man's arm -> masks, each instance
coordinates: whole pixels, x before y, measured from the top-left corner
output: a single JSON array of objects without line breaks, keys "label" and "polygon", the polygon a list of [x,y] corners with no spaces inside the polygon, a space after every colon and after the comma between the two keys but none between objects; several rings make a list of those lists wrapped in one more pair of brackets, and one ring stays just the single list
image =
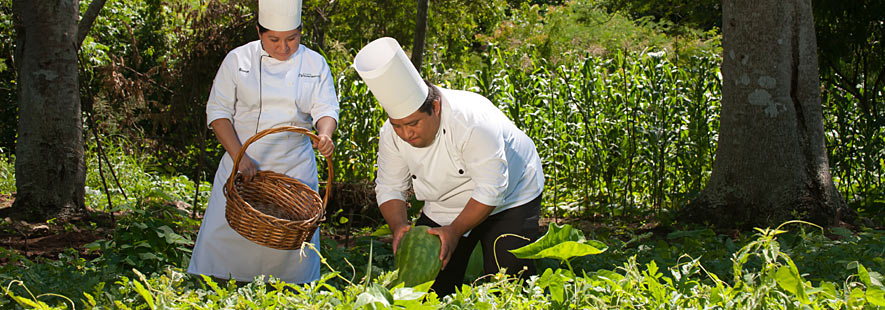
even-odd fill
[{"label": "man's arm", "polygon": [[451,224],[428,230],[429,233],[439,236],[441,240],[440,260],[442,261],[442,268],[444,269],[450,259],[462,236],[484,221],[494,209],[494,206],[485,205],[471,198],[465,207]]},{"label": "man's arm", "polygon": [[395,254],[398,248],[398,244],[403,235],[411,228],[407,214],[407,206],[404,200],[394,199],[393,200],[389,200],[383,203],[379,206],[380,210],[392,233],[393,237],[393,249]]}]

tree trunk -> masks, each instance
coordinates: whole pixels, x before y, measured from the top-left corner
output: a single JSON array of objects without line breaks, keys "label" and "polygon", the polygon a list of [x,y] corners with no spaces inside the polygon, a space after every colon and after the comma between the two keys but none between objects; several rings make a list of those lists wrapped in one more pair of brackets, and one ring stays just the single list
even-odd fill
[{"label": "tree trunk", "polygon": [[84,210],[85,170],[81,113],[78,91],[78,2],[74,0],[17,0],[12,4],[17,38],[15,53],[18,77],[19,117],[15,167],[17,193],[15,202],[7,213],[18,218],[36,220],[67,216]]},{"label": "tree trunk", "polygon": [[710,179],[698,198],[680,212],[682,221],[711,224],[720,228],[742,228],[776,226],[786,220],[803,219],[822,225],[834,224],[847,208],[831,178],[825,144],[816,43],[810,0],[767,0],[763,1],[723,0],[723,37],[722,90],[723,94],[718,148]]},{"label": "tree trunk", "polygon": [[429,0],[417,0],[417,11],[415,36],[412,50],[411,61],[416,68],[420,73],[423,63],[423,57],[425,45],[428,19],[428,14]]}]

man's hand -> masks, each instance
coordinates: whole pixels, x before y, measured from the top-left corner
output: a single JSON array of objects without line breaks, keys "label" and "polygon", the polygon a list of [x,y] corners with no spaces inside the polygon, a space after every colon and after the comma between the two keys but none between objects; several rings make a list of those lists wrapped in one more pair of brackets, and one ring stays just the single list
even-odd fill
[{"label": "man's hand", "polygon": [[441,243],[440,255],[439,258],[442,262],[441,270],[445,268],[460,240],[461,236],[452,226],[448,225],[430,229],[426,232],[439,236]]},{"label": "man's hand", "polygon": [[402,225],[395,227],[391,227],[391,229],[393,237],[393,249],[395,255],[397,253],[398,245],[400,241],[406,232],[407,232],[411,229],[411,225]]},{"label": "man's hand", "polygon": [[329,158],[332,156],[335,146],[330,136],[323,134],[318,135],[319,139],[318,141],[313,142],[313,147],[317,149],[324,157]]}]

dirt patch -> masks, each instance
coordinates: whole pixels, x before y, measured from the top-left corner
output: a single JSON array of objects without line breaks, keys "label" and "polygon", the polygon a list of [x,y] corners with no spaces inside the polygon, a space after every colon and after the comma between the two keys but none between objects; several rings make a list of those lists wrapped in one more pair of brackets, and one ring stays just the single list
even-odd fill
[{"label": "dirt patch", "polygon": [[[87,215],[79,216],[63,221],[39,222],[30,222],[6,218],[0,219],[0,246],[17,254],[32,260],[41,257],[52,259],[57,259],[59,254],[70,248],[76,250],[82,257],[91,258],[98,254],[88,252],[84,246],[97,240],[109,238],[113,225],[107,214],[93,212]],[[11,206],[15,194],[0,194],[0,209]],[[8,257],[0,256],[0,266],[9,263]]]},{"label": "dirt patch", "polygon": [[89,257],[93,254],[86,252],[85,245],[97,240],[106,238],[105,233],[99,230],[85,231],[80,230],[62,231],[54,231],[46,225],[38,225],[30,230],[23,229],[12,232],[5,232],[0,235],[0,245],[30,259],[38,257],[57,258],[58,254],[69,248],[73,248],[83,256]]}]

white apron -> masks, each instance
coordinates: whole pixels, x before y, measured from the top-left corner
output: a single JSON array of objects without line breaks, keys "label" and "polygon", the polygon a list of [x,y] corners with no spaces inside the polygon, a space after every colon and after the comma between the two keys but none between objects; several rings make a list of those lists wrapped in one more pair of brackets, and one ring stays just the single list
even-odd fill
[{"label": "white apron", "polygon": [[[220,278],[231,278],[241,281],[252,281],[256,275],[272,275],[288,283],[303,283],[320,279],[320,261],[317,253],[306,248],[302,251],[296,250],[278,250],[256,244],[244,238],[230,227],[225,218],[225,207],[226,199],[223,193],[223,186],[229,177],[233,165],[231,157],[226,154],[223,158],[216,173],[213,187],[188,270],[189,273],[210,275]],[[265,141],[275,136],[276,134],[264,137],[249,146],[246,153],[259,163],[259,169],[284,173],[301,181],[314,189],[318,187],[312,147],[305,137],[301,147],[277,141]],[[310,241],[319,250],[319,231],[316,231]],[[283,156],[272,158],[262,158],[261,154],[281,154],[277,152],[284,152]],[[292,166],[292,159],[309,158],[309,161],[303,161]],[[313,176],[306,180],[297,176]]]}]

